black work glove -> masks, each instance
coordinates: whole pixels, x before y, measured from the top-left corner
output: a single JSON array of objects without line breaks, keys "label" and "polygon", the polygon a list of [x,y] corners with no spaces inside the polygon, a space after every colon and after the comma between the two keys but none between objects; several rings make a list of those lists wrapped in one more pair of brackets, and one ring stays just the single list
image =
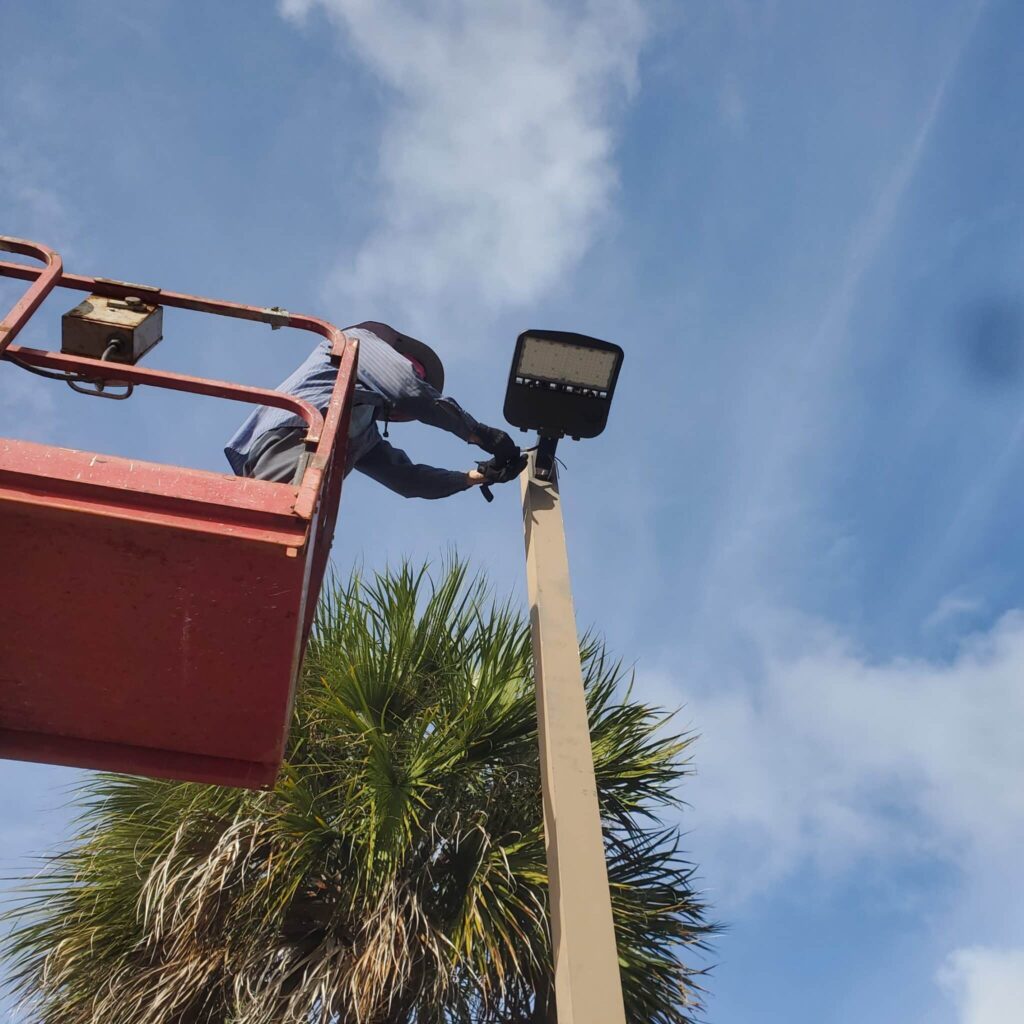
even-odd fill
[{"label": "black work glove", "polygon": [[490,460],[478,463],[478,470],[485,478],[487,484],[511,482],[517,478],[525,468],[528,460],[526,455],[520,453],[516,447],[514,458],[506,460],[496,456]]},{"label": "black work glove", "polygon": [[475,434],[479,442],[479,447],[496,457],[493,461],[498,462],[502,461],[509,462],[518,458],[520,453],[519,448],[509,435],[504,431],[483,424],[479,424]]},{"label": "black work glove", "polygon": [[481,493],[488,503],[493,500],[493,495],[490,489],[490,484],[510,482],[518,477],[527,464],[528,458],[516,448],[514,457],[507,459],[497,456],[490,460],[478,463],[478,470],[485,478],[485,483],[481,485]]}]

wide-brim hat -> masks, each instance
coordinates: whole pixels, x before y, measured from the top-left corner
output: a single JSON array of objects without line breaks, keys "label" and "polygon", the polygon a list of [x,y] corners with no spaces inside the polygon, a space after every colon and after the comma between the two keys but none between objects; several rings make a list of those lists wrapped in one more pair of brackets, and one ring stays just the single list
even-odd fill
[{"label": "wide-brim hat", "polygon": [[445,374],[443,363],[437,354],[431,347],[420,341],[407,335],[396,332],[394,339],[387,339],[394,349],[401,354],[416,361],[424,368],[427,382],[439,393],[443,393]]}]

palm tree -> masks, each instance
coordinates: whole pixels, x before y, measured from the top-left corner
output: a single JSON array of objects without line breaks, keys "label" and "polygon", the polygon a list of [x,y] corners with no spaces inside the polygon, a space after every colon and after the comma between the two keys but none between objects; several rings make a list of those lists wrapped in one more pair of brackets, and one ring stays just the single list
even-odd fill
[{"label": "palm tree", "polygon": [[[487,1024],[547,1021],[552,989],[536,723],[528,628],[517,610],[493,603],[484,581],[453,561],[435,578],[409,567],[328,587],[307,657],[287,762],[273,791],[251,792],[123,776],[93,775],[81,783],[78,834],[22,888],[5,946],[10,985],[39,1024]],[[688,947],[703,948],[711,931],[675,828],[659,825],[658,814],[673,804],[690,737],[667,735],[664,716],[622,687],[627,675],[592,636],[581,644],[628,1019],[645,1024],[687,1024],[699,1009],[698,971],[681,958]]]}]

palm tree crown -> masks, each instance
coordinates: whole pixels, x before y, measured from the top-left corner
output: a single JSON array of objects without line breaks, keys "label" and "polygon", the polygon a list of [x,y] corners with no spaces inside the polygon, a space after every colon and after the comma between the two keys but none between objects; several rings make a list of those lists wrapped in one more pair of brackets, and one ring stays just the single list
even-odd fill
[{"label": "palm tree crown", "polygon": [[[13,985],[38,1024],[526,1024],[548,1020],[552,983],[546,909],[546,877],[536,720],[528,628],[517,611],[491,602],[484,581],[454,562],[436,577],[409,567],[328,587],[306,661],[287,761],[275,789],[258,793],[130,777],[91,775],[81,787],[82,811],[75,839],[24,886],[6,945]],[[642,1024],[687,1024],[700,1007],[696,971],[681,958],[688,947],[703,947],[711,930],[674,828],[660,825],[658,814],[673,805],[690,738],[666,734],[663,714],[639,701],[598,641],[587,637],[581,647],[628,1020]]]}]

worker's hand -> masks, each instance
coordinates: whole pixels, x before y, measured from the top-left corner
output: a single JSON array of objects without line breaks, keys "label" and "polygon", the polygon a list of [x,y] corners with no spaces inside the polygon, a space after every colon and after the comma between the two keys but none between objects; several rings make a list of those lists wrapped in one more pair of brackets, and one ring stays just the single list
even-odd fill
[{"label": "worker's hand", "polygon": [[470,486],[479,486],[485,484],[487,481],[483,474],[477,470],[472,470],[467,473],[467,478]]},{"label": "worker's hand", "polygon": [[516,454],[512,459],[506,460],[499,457],[478,464],[479,475],[483,478],[482,482],[489,484],[510,482],[518,477],[526,466],[528,460],[526,455],[522,454],[516,448]]},{"label": "worker's hand", "polygon": [[473,440],[484,450],[495,456],[497,461],[511,462],[519,457],[519,448],[506,432],[480,423]]}]

